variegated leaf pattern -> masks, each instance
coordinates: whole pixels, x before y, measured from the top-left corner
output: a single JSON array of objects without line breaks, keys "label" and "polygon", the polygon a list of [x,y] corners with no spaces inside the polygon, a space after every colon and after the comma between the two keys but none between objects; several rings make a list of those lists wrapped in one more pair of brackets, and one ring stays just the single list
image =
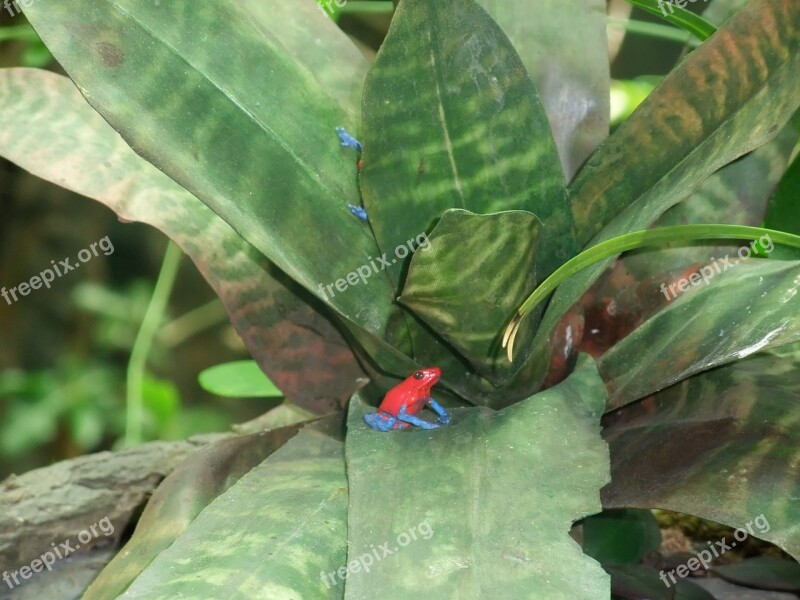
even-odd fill
[{"label": "variegated leaf pattern", "polygon": [[416,252],[411,263],[407,280],[399,301],[409,308],[469,361],[471,365],[489,379],[497,379],[507,372],[509,365],[500,346],[499,332],[506,323],[509,316],[535,284],[535,260],[537,243],[542,227],[536,216],[525,211],[509,211],[488,215],[478,215],[462,209],[447,210],[429,237],[430,247]]},{"label": "variegated leaf pattern", "polygon": [[[551,265],[574,252],[571,216],[565,205],[565,182],[545,111],[522,62],[501,29],[474,0],[405,0],[398,8],[387,37],[366,80],[364,96],[364,163],[361,180],[364,203],[380,246],[387,254],[422,232],[428,231],[448,208],[459,208],[482,214],[516,209],[532,211],[547,225],[541,235],[549,250],[545,259]],[[399,262],[388,269],[399,290],[405,264]]]},{"label": "variegated leaf pattern", "polygon": [[570,2],[558,0],[479,0],[480,4],[501,27],[509,38],[534,82],[548,117],[565,175],[569,181],[589,156],[608,135],[610,108],[610,68],[609,64],[605,0],[574,0]]},{"label": "variegated leaf pattern", "polygon": [[303,406],[322,414],[335,408],[359,386],[357,379],[363,375],[354,354],[328,315],[326,307],[296,285],[197,198],[133,152],[101,116],[87,104],[73,84],[63,76],[44,71],[20,68],[0,70],[0,153],[33,174],[105,204],[125,220],[146,222],[164,232],[189,256],[223,302],[232,321],[254,359],[284,393]]},{"label": "variegated leaf pattern", "polygon": [[699,516],[737,529],[763,515],[768,526],[754,529],[754,535],[771,542],[800,560],[800,480],[797,475],[800,461],[800,365],[796,352],[782,356],[768,352],[692,377],[639,403],[630,405],[609,416],[604,436],[611,446],[612,483],[603,490],[603,504],[607,507],[656,507]]},{"label": "variegated leaf pattern", "polygon": [[346,533],[348,495],[344,456],[344,445],[337,437],[341,424],[326,422],[309,426],[240,479],[199,514],[171,546],[159,554],[119,598],[156,600],[226,598],[238,600],[257,598],[312,598],[329,599],[342,598],[341,590],[325,584],[321,574],[346,564]]},{"label": "variegated leaf pattern", "polygon": [[[753,0],[673,70],[622,126],[595,153],[572,184],[570,197],[580,244],[595,235],[592,243],[647,227],[665,211],[684,198],[716,170],[775,137],[800,104],[800,12],[791,0]],[[549,362],[551,339],[556,324],[614,259],[608,259],[587,268],[561,285],[551,300],[530,351],[520,355],[521,366],[518,382],[543,381]]]},{"label": "variegated leaf pattern", "polygon": [[[350,493],[348,528],[348,560],[355,559],[386,543],[397,551],[375,563],[369,572],[348,576],[345,588],[346,600],[400,599],[443,600],[482,598],[592,600],[609,596],[609,577],[568,535],[573,521],[599,511],[599,488],[608,481],[607,450],[599,436],[599,421],[605,401],[605,391],[592,360],[587,360],[564,383],[498,412],[483,408],[455,409],[450,424],[435,430],[376,432],[364,424],[365,399],[377,390],[361,391],[351,400],[346,447]],[[410,542],[412,527],[417,538]]]},{"label": "variegated leaf pattern", "polygon": [[[800,321],[797,316],[800,305],[800,262],[753,259],[743,260],[735,254],[725,260],[718,261],[704,271],[708,278],[688,281],[693,287],[613,347],[599,360],[598,367],[609,389],[609,410],[618,407],[671,385],[701,371],[746,357],[758,351],[791,343],[800,339]],[[672,294],[664,282],[666,294]],[[671,291],[679,291],[676,283]]]}]

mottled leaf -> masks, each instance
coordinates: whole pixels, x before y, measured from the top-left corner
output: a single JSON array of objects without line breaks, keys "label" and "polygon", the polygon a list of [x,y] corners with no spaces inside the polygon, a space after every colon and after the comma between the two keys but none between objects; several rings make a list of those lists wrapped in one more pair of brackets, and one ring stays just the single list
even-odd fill
[{"label": "mottled leaf", "polygon": [[595,561],[584,555],[568,534],[572,521],[598,510],[597,489],[607,481],[606,450],[595,432],[606,394],[593,364],[588,360],[564,383],[501,411],[477,408],[453,410],[451,424],[434,430],[400,430],[383,433],[371,429],[361,420],[366,408],[362,391],[352,399],[348,421],[347,456],[350,496],[348,560],[360,559],[385,544],[392,554],[380,554],[368,573],[349,575],[344,594],[348,600],[412,598],[444,600],[462,598],[595,599],[608,596],[608,577]]},{"label": "mottled leaf", "polygon": [[132,537],[100,574],[86,591],[83,600],[112,600],[124,592],[131,583],[160,553],[171,545],[189,526],[203,509],[232,486],[244,475],[283,445],[296,434],[301,426],[295,425],[275,430],[231,438],[203,448],[195,453],[177,467],[157,488],[138,521]]},{"label": "mottled leaf", "polygon": [[606,0],[583,0],[568,2],[561,0],[479,0],[480,4],[497,22],[513,44],[535,84],[547,114],[564,171],[569,181],[586,159],[608,135],[610,107],[609,89],[610,85],[608,42],[606,34]]},{"label": "mottled leaf", "polygon": [[407,280],[399,301],[411,309],[469,361],[474,368],[488,378],[498,378],[495,369],[509,366],[500,347],[498,333],[507,321],[509,313],[524,300],[535,281],[535,250],[542,223],[533,214],[523,211],[507,211],[491,215],[476,215],[464,210],[453,209],[447,211],[430,235],[430,249],[414,253]]},{"label": "mottled leaf", "polygon": [[[706,177],[738,157],[768,141],[777,134],[800,104],[800,14],[790,0],[753,0],[673,70],[625,123],[603,144],[584,167],[571,188],[571,200],[579,242],[585,243],[602,228],[594,243],[632,231],[643,229],[669,208],[690,194]],[[548,307],[522,372],[523,379],[543,378],[552,328],[613,260],[608,259],[589,267],[560,286]]]},{"label": "mottled leaf", "polygon": [[33,174],[105,204],[126,220],[146,222],[168,235],[188,254],[222,301],[250,353],[277,385],[300,405],[320,413],[331,410],[358,387],[357,379],[363,374],[345,340],[325,314],[325,307],[288,279],[200,201],[132,151],[117,133],[87,104],[70,81],[60,75],[32,69],[0,69],[0,96],[4,110],[0,111],[0,153]]},{"label": "mottled leaf", "polygon": [[[75,0],[69,4],[36,2],[25,8],[27,18],[87,99],[136,151],[198,197],[291,278],[354,323],[381,339],[396,306],[385,275],[377,274],[370,285],[353,286],[344,293],[326,298],[321,286],[356,269],[377,249],[368,225],[351,214],[347,203],[358,203],[355,151],[341,147],[334,128],[343,126],[354,132],[359,112],[353,102],[364,76],[366,60],[327,16],[321,13],[312,1],[269,4],[253,0],[196,3],[185,0],[169,2]],[[319,71],[322,65],[334,75]]]},{"label": "mottled leaf", "polygon": [[800,520],[800,481],[796,475],[800,443],[800,364],[795,356],[777,356],[768,352],[695,376],[649,398],[608,415],[604,436],[611,446],[612,480],[603,490],[604,507],[654,507],[694,515],[736,528],[744,528],[745,533],[774,543],[796,558],[800,557],[800,534],[796,525]]},{"label": "mottled leaf", "polygon": [[[722,261],[704,267],[703,276],[683,281],[694,287],[671,302],[666,308],[650,319],[601,357],[597,364],[609,391],[609,409],[613,409],[666,387],[698,372],[743,358],[760,350],[790,343],[800,339],[800,322],[797,318],[798,294],[800,287],[800,263],[754,259],[743,261],[734,254],[724,265]],[[671,290],[662,282],[662,290],[672,298],[672,291],[680,291],[674,283]]]},{"label": "mottled leaf", "polygon": [[[406,0],[400,4],[387,37],[366,80],[364,95],[364,163],[361,180],[364,203],[380,246],[388,254],[431,226],[449,208],[459,208],[482,214],[514,209],[532,211],[547,225],[541,236],[547,249],[543,271],[552,270],[558,261],[574,251],[571,217],[565,205],[565,182],[544,109],[519,57],[501,29],[474,0]],[[396,285],[402,281],[404,263],[397,263],[387,269]]]},{"label": "mottled leaf", "polygon": [[335,426],[328,424],[324,426],[309,426],[247,474],[200,513],[175,542],[160,554],[137,578],[120,598],[187,599],[227,598],[232,600],[308,598],[341,598],[341,592],[323,582],[323,573],[337,568],[346,561],[347,483],[342,443],[328,434]]}]

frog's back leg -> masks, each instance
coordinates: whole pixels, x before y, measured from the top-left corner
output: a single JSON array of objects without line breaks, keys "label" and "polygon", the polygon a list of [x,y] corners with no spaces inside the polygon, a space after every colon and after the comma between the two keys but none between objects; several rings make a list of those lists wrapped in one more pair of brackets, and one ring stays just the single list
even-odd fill
[{"label": "frog's back leg", "polygon": [[379,431],[390,431],[388,430],[408,427],[408,424],[398,420],[387,412],[368,413],[363,416],[366,423],[371,427]]}]

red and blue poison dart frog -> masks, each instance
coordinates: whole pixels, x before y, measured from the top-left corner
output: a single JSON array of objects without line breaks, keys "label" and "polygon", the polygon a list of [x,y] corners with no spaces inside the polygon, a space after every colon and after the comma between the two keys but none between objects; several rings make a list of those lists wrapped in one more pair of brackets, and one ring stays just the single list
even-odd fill
[{"label": "red and blue poison dart frog", "polygon": [[[415,371],[411,376],[387,392],[376,413],[364,414],[364,421],[373,428],[379,431],[385,431],[406,428],[412,425],[425,429],[433,429],[449,423],[450,417],[446,410],[430,396],[431,388],[440,379],[441,371],[436,367],[432,367]],[[416,416],[426,405],[439,415],[436,423],[431,423]]]}]

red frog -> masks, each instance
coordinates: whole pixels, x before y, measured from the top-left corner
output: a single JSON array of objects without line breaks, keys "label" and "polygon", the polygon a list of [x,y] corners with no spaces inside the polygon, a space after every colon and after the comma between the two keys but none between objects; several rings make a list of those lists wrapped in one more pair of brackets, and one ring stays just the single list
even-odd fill
[{"label": "red frog", "polygon": [[[387,392],[376,413],[364,414],[364,419],[368,425],[377,430],[382,431],[405,428],[414,425],[423,429],[433,429],[449,423],[450,418],[446,410],[430,396],[432,386],[439,380],[441,373],[440,368],[432,367],[415,371],[411,376]],[[426,405],[439,415],[436,423],[431,423],[416,416]]]}]

